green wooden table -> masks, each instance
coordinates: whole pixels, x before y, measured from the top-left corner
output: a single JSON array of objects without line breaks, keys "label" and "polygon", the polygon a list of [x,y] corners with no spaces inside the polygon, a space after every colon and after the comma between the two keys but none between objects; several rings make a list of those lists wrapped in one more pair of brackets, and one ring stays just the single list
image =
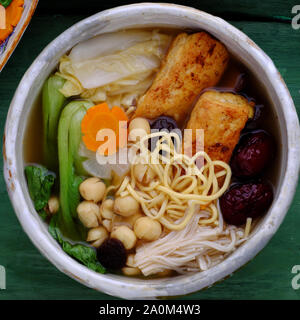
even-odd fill
[{"label": "green wooden table", "polygon": [[[60,272],[41,255],[23,231],[14,213],[7,194],[2,172],[3,163],[1,156],[0,171],[0,264],[6,268],[7,278],[7,290],[0,290],[0,299],[107,299],[111,297],[85,287]],[[284,78],[294,100],[298,113],[300,115],[300,30],[295,30],[291,27],[292,7],[298,3],[292,0],[284,1],[274,0],[262,1],[248,0],[244,1],[222,0],[204,0],[200,1],[176,1],[182,4],[189,5],[222,17],[245,33],[257,43],[273,60]],[[300,299],[300,290],[294,290],[290,284],[293,277],[291,270],[294,265],[300,265],[300,189],[299,185],[292,205],[281,227],[265,249],[252,261],[229,278],[210,288],[183,298],[202,299]],[[102,10],[126,3],[126,1],[75,0],[71,1],[51,0],[40,0],[38,8],[27,30],[10,60],[0,75],[0,129],[2,138],[8,108],[15,90],[25,71],[44,47],[64,30],[85,17]]]}]

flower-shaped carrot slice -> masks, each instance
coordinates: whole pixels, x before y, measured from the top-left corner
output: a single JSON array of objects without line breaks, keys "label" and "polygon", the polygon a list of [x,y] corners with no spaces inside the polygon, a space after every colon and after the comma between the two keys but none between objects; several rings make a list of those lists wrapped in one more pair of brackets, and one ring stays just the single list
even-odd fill
[{"label": "flower-shaped carrot slice", "polygon": [[[108,147],[103,154],[107,155],[117,151],[117,148],[121,146],[127,141],[127,135],[125,140],[121,138],[121,145],[119,143],[120,127],[120,121],[127,121],[123,123],[126,127],[120,129],[125,129],[127,134],[127,123],[128,119],[125,113],[122,108],[118,107],[113,107],[111,110],[106,103],[103,103],[90,108],[86,113],[81,123],[81,129],[83,136],[82,140],[87,148],[92,151],[97,151],[102,144],[106,143]],[[102,141],[98,141],[99,135],[100,130],[104,130],[109,128],[110,132],[114,132],[114,137],[109,136],[108,138]],[[105,137],[107,131],[102,131]]]}]

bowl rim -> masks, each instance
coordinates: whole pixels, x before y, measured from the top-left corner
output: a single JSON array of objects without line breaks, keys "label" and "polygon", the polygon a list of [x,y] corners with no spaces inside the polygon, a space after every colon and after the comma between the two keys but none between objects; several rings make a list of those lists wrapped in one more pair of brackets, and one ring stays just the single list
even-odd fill
[{"label": "bowl rim", "polygon": [[[4,163],[4,175],[9,195],[15,212],[24,230],[40,252],[60,270],[74,279],[87,286],[111,295],[129,299],[153,298],[157,297],[183,295],[208,287],[229,275],[253,258],[268,242],[276,231],[285,217],[294,195],[296,189],[300,165],[300,160],[297,156],[300,150],[300,133],[298,117],[290,94],[284,82],[271,59],[251,40],[243,33],[222,19],[196,9],[180,5],[157,3],[141,3],[122,6],[100,12],[80,21],[62,33],[47,46],[34,61],[23,77],[16,91],[10,106],[6,120],[3,149]],[[83,30],[93,23],[96,24],[121,14],[133,15],[137,12],[154,12],[158,10],[162,14],[173,16],[185,16],[197,20],[201,19],[202,24],[209,23],[225,29],[219,33],[226,32],[228,37],[236,37],[242,49],[249,51],[259,65],[263,67],[267,76],[273,87],[280,103],[286,129],[288,148],[285,171],[278,196],[275,200],[263,225],[246,243],[218,265],[209,270],[185,276],[180,276],[173,278],[146,280],[131,278],[109,274],[102,275],[85,267],[67,255],[50,235],[35,211],[32,204],[28,202],[22,187],[21,181],[25,181],[22,164],[18,161],[17,154],[18,150],[16,142],[21,114],[30,87],[36,79],[31,75],[37,75],[43,64],[47,63],[46,56],[55,48],[62,46],[61,42],[64,37],[70,38],[74,30]]]}]

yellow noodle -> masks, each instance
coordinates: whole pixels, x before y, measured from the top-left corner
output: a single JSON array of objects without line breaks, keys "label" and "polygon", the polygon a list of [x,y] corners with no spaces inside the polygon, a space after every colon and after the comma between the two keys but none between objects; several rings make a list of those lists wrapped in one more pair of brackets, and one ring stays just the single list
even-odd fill
[{"label": "yellow noodle", "polygon": [[111,191],[117,189],[118,186],[111,185],[111,187],[110,185],[107,189],[106,187],[106,191],[105,191],[103,199],[105,199],[109,193]]},{"label": "yellow noodle", "polygon": [[250,233],[251,229],[252,218],[247,218],[245,229],[244,234],[244,238],[248,237],[249,233]]},{"label": "yellow noodle", "polygon": [[212,204],[211,203],[210,208],[212,212],[212,217],[208,219],[201,219],[200,218],[199,223],[202,225],[214,223],[216,220],[217,222],[218,216],[218,211],[216,206]]},{"label": "yellow noodle", "polygon": [[[214,202],[225,192],[229,185],[231,177],[231,171],[229,165],[221,161],[212,161],[208,155],[203,151],[199,151],[191,158],[184,154],[180,153],[181,147],[181,142],[179,137],[176,133],[158,132],[147,135],[142,138],[135,146],[137,151],[129,175],[124,180],[118,189],[115,195],[129,194],[139,202],[145,215],[157,220],[168,230],[182,230],[190,220],[195,212],[199,211],[199,207],[206,210],[211,216],[207,219],[199,219],[199,224],[204,225],[215,225],[219,217],[218,210]],[[134,165],[137,163],[143,163],[151,168],[155,172],[156,176],[148,185],[137,181],[134,174]],[[159,138],[155,148],[151,153],[148,149],[148,140],[154,138]],[[203,158],[205,163],[201,168],[197,168],[196,161],[199,157]],[[224,177],[221,187],[219,187],[218,177]],[[173,140],[175,140],[176,146],[174,145]]]}]

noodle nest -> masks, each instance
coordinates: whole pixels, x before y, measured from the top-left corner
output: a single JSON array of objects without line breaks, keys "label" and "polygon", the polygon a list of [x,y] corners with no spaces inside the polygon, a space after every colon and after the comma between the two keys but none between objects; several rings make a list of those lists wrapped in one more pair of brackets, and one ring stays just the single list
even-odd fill
[{"label": "noodle nest", "polygon": [[[135,144],[131,147],[130,151],[134,151],[134,155],[131,160],[132,165],[129,175],[125,177],[121,184],[114,195],[123,197],[130,195],[138,201],[142,208],[145,215],[160,222],[167,230],[183,230],[196,212],[204,209],[208,212],[207,217],[199,218],[199,225],[217,225],[219,213],[216,204],[217,200],[226,190],[230,184],[231,172],[229,165],[222,161],[212,161],[206,152],[202,151],[197,152],[192,158],[181,152],[182,149],[181,140],[178,134],[171,132],[169,133],[164,131],[149,134],[143,137]],[[134,172],[134,166],[138,164],[143,164],[149,167],[155,173],[155,178],[147,184],[141,182],[136,179]],[[154,150],[150,152],[148,148],[148,144],[151,139],[158,139]],[[203,163],[199,167],[199,161]]]}]

